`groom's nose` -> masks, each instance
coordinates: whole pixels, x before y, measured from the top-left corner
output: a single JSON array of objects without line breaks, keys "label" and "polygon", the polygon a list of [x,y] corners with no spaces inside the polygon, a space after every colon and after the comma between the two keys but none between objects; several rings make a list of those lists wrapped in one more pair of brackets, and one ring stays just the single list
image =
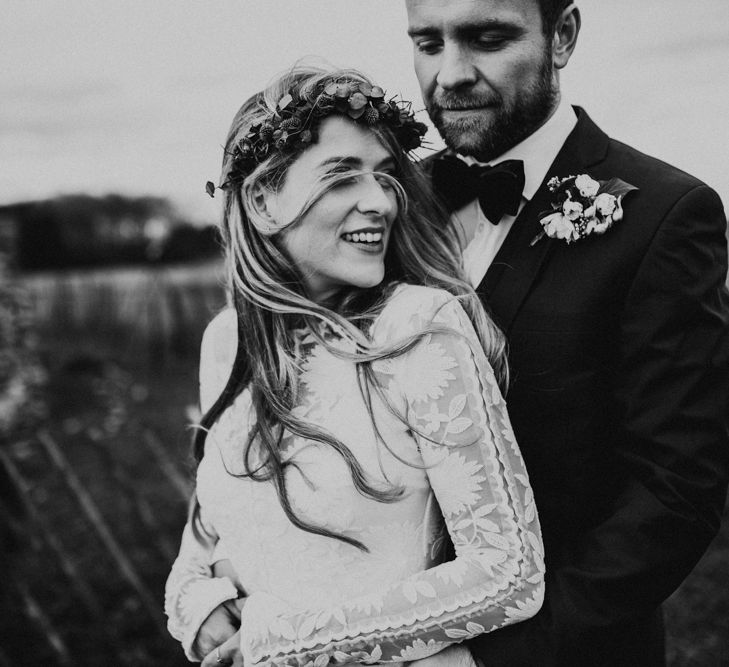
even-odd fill
[{"label": "groom's nose", "polygon": [[450,43],[446,42],[442,50],[436,82],[443,90],[451,90],[473,84],[477,81],[478,73],[472,61],[470,51],[457,43]]}]

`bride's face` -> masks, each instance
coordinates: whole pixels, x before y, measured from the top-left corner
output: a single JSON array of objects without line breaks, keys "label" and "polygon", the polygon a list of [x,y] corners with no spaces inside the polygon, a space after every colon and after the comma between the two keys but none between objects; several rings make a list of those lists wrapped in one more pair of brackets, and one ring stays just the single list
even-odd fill
[{"label": "bride's face", "polygon": [[352,177],[340,181],[320,197],[299,221],[280,232],[278,237],[283,250],[303,275],[310,299],[321,302],[344,286],[371,287],[381,283],[385,273],[384,260],[392,226],[398,211],[396,193],[389,181],[378,174],[393,174],[396,161],[373,132],[346,119],[334,116],[326,119],[320,125],[318,142],[303,152],[287,170],[283,186],[276,193],[267,195],[266,208],[277,225],[286,225],[298,216],[305,203],[326,178],[336,174],[352,173]]}]

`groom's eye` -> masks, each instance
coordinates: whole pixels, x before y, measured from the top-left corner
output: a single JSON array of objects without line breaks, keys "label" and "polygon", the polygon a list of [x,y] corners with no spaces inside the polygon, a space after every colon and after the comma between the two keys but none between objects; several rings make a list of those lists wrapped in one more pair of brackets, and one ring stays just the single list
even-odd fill
[{"label": "groom's eye", "polygon": [[415,45],[418,51],[427,55],[431,55],[437,53],[442,47],[442,41],[437,39],[420,39],[415,41]]},{"label": "groom's eye", "polygon": [[507,37],[500,35],[485,35],[479,37],[474,40],[474,46],[479,49],[484,50],[498,50],[504,47],[508,41]]}]

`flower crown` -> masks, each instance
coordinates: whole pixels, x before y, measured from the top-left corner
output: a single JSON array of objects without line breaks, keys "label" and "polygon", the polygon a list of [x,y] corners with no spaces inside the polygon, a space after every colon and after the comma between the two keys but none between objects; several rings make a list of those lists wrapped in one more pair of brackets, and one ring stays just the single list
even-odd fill
[{"label": "flower crown", "polygon": [[[344,115],[357,123],[368,126],[384,125],[390,128],[402,150],[406,153],[420,147],[427,129],[426,125],[415,120],[411,102],[395,99],[385,100],[385,92],[382,88],[364,83],[333,82],[329,84],[313,103],[300,98],[295,91],[291,91],[279,101],[274,112],[261,122],[251,127],[246,135],[238,141],[230,153],[232,157],[232,163],[226,180],[220,185],[221,190],[238,185],[276,149],[280,152],[302,150],[317,140],[319,125],[322,119],[334,114]],[[215,188],[214,183],[208,182],[205,189],[212,198]]]}]

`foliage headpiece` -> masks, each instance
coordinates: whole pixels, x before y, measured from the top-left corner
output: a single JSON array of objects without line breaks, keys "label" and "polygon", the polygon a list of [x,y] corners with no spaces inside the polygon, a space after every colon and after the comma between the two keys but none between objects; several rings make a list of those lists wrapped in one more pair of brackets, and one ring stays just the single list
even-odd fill
[{"label": "foliage headpiece", "polygon": [[[382,125],[389,128],[403,151],[407,153],[421,146],[427,126],[415,119],[411,103],[393,98],[385,101],[385,92],[382,88],[364,83],[334,82],[328,85],[313,103],[298,96],[297,92],[292,90],[279,101],[274,112],[261,122],[252,126],[243,138],[239,140],[231,150],[232,162],[225,181],[219,185],[221,189],[239,186],[248,175],[274,151],[295,153],[317,142],[319,125],[324,118],[336,114],[343,115],[360,124],[370,126]],[[208,194],[213,197],[215,186],[209,181],[206,186]]]}]

